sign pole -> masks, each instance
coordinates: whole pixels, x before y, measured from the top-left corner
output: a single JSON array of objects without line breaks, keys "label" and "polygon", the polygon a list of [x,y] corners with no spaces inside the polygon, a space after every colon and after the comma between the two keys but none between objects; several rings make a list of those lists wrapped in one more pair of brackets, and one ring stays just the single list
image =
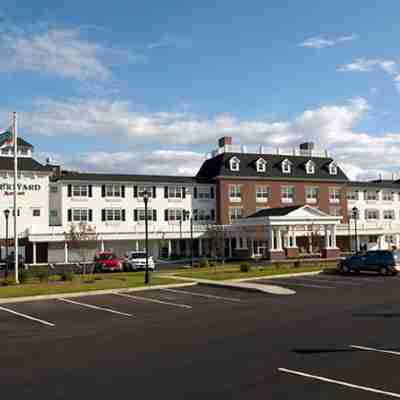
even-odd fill
[{"label": "sign pole", "polygon": [[14,216],[14,251],[15,261],[14,259],[15,265],[15,283],[18,284],[19,282],[18,263],[19,259],[18,254],[18,242],[17,219],[18,212],[17,205],[17,190],[18,168],[17,143],[17,115],[15,111],[13,114],[13,134],[14,156],[14,196],[13,200]]}]

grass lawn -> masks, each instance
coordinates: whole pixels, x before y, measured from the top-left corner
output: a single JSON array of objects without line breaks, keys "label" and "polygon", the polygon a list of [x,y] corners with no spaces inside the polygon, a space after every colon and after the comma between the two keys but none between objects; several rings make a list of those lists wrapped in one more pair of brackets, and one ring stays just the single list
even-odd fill
[{"label": "grass lawn", "polygon": [[178,272],[174,275],[183,277],[214,280],[224,280],[259,277],[306,272],[318,271],[324,268],[334,268],[335,264],[324,263],[319,265],[307,264],[296,268],[284,266],[285,267],[267,266],[251,266],[250,272],[241,272],[239,265],[220,266],[205,268],[198,268],[182,272]]},{"label": "grass lawn", "polygon": [[[0,298],[40,295],[100,290],[105,289],[109,289],[128,288],[144,286],[144,273],[140,272],[134,272],[132,273],[115,273],[88,275],[75,275],[72,282],[62,282],[58,275],[52,276],[48,282],[42,283],[36,278],[32,278],[26,283],[18,285],[1,286],[0,280]],[[151,285],[178,283],[176,279],[160,278],[152,275],[151,280]]]}]

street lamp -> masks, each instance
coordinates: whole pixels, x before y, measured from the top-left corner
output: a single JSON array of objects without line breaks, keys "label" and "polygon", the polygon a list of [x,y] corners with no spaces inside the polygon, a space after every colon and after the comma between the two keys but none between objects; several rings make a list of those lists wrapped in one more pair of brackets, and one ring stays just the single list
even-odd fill
[{"label": "street lamp", "polygon": [[184,210],[183,213],[183,217],[186,221],[189,217],[190,219],[190,230],[191,246],[190,244],[191,250],[191,265],[193,268],[193,255],[194,257],[193,250],[193,218],[191,215],[190,211],[186,210]]},{"label": "street lamp", "polygon": [[145,245],[146,253],[145,274],[145,284],[149,284],[150,280],[149,275],[148,261],[149,257],[148,238],[148,202],[150,197],[150,193],[149,193],[146,188],[142,193],[142,197],[144,202],[145,208]]},{"label": "street lamp", "polygon": [[352,215],[354,220],[355,228],[355,251],[357,254],[359,246],[358,245],[357,225],[357,221],[358,213],[359,211],[357,207],[353,207],[352,210]]},{"label": "street lamp", "polygon": [[6,220],[6,257],[6,264],[5,275],[6,279],[8,275],[8,238],[8,227],[9,229],[8,220],[10,212],[10,210],[5,208],[4,213]]}]

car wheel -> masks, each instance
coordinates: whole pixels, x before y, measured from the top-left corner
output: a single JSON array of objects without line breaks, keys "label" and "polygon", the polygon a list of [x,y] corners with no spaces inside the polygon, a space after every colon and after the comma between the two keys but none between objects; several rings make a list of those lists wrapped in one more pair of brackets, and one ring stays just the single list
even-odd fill
[{"label": "car wheel", "polygon": [[389,271],[388,268],[384,267],[381,267],[379,273],[380,271],[380,274],[385,276],[389,275]]},{"label": "car wheel", "polygon": [[341,272],[345,274],[347,274],[351,272],[351,269],[345,264],[344,263],[341,267]]}]

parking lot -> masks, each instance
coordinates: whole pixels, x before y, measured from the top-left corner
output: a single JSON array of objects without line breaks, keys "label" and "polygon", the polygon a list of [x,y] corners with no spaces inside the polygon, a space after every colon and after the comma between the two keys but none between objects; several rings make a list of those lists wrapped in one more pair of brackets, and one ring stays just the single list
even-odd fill
[{"label": "parking lot", "polygon": [[3,394],[17,398],[33,395],[46,399],[92,396],[97,398],[146,393],[148,398],[170,397],[179,398],[263,398],[286,399],[296,397],[311,399],[342,399],[400,397],[400,382],[397,378],[397,371],[400,367],[400,350],[399,337],[400,303],[399,299],[400,277],[383,277],[376,275],[307,275],[302,276],[260,280],[256,283],[275,284],[297,290],[295,295],[283,296],[199,285],[179,288],[7,304],[0,306],[0,334],[2,339],[0,373]]}]

